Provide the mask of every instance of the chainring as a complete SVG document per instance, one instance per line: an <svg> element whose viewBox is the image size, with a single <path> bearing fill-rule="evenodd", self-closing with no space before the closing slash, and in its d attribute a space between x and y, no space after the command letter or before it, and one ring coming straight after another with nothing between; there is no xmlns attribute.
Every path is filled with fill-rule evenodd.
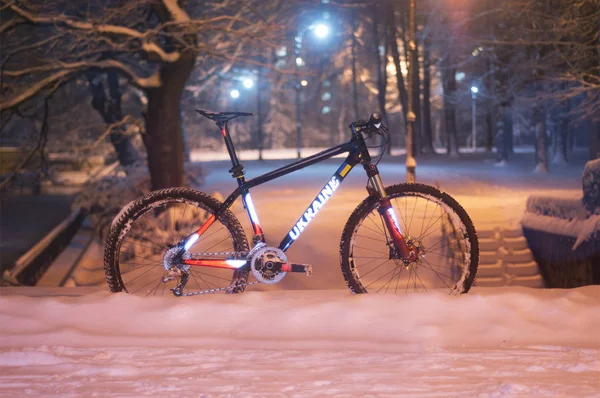
<svg viewBox="0 0 600 398"><path fill-rule="evenodd" d="M278 248L266 246L254 253L251 262L251 272L259 282L266 284L274 284L280 282L285 276L287 272L279 271L273 271L269 265L271 263L276 262L285 263L287 262L287 258L282 250Z"/></svg>

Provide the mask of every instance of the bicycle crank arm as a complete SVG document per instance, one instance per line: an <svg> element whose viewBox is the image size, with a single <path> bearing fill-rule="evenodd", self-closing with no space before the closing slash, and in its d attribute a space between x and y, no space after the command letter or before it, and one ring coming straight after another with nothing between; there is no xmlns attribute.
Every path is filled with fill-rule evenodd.
<svg viewBox="0 0 600 398"><path fill-rule="evenodd" d="M303 273L307 276L312 276L312 266L308 264L298 264L288 263L274 262L270 262L266 264L266 268L274 272L290 272Z"/></svg>
<svg viewBox="0 0 600 398"><path fill-rule="evenodd" d="M312 270L312 266L308 264L299 264L286 263L282 264L282 271L287 272L296 272L305 273L306 276L311 276L313 272Z"/></svg>

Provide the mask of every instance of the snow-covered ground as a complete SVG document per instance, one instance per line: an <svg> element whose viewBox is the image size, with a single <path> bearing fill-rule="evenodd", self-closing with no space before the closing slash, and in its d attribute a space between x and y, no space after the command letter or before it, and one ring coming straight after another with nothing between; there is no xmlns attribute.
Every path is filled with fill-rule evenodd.
<svg viewBox="0 0 600 398"><path fill-rule="evenodd" d="M0 397L44 396L119 397L275 396L538 397L599 397L600 389L600 285L569 290L541 290L521 288L474 288L469 294L458 297L433 292L395 296L377 295L352 295L344 290L248 292L242 295L197 297L179 300L173 297L147 299L103 292L76 297L57 296L60 291L20 290L5 287L0 298ZM78 292L63 288L62 294Z"/></svg>
<svg viewBox="0 0 600 398"><path fill-rule="evenodd" d="M0 397L45 396L156 396L161 397L232 396L262 396L548 397L600 397L600 286L563 290L541 290L511 287L495 288L474 287L469 294L457 297L432 292L396 296L352 295L345 289L339 268L338 245L344 222L366 193L364 172L357 166L318 217L288 252L291 261L314 264L313 277L291 274L274 287L251 286L244 295L146 299L108 292L102 278L102 253L99 247L88 260L100 287L67 289L7 288L0 289ZM581 197L581 169L569 166L548 175L532 174L533 165L515 163L499 169L488 162L453 161L419 158L417 180L439 186L457 199L473 218L476 228L518 227L529 194ZM257 188L251 192L269 243L276 245L341 162L338 158ZM226 171L230 167L225 161L205 165L209 172L204 191L228 193L236 186ZM379 164L386 185L404 181L404 164L394 157ZM287 162L245 162L249 179ZM233 209L244 225L248 222L240 205Z"/></svg>

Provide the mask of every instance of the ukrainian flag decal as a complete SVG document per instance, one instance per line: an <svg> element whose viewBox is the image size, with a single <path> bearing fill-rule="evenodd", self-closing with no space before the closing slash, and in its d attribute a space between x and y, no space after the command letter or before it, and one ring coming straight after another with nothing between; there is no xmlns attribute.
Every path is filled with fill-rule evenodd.
<svg viewBox="0 0 600 398"><path fill-rule="evenodd" d="M345 177L348 173L351 170L352 166L348 164L347 163L339 173L341 177Z"/></svg>

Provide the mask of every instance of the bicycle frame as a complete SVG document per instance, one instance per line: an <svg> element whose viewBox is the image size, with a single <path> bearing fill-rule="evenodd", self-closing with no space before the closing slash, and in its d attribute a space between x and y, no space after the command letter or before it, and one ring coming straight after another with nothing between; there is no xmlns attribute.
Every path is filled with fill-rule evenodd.
<svg viewBox="0 0 600 398"><path fill-rule="evenodd" d="M202 235L218 218L225 211L241 196L253 230L253 244L265 243L265 238L249 190L257 186L341 154L348 153L346 158L285 236L278 247L284 252L288 250L335 192L353 167L362 163L369 179L367 187L368 193L377 195L380 202L380 213L390 233L390 237L401 257L406 258L413 258L416 254L412 247L407 246L403 236L399 222L385 191L376 166L371 163L371 158L363 137L351 124L352 137L349 142L341 144L246 181L244 176L243 167L239 162L231 140L227 126L227 122L219 123L233 166L230 171L232 175L238 182L238 187L229 195L215 214L211 215L197 231L184 239L183 248L186 252L199 240ZM192 266L203 266L221 268L237 269L247 264L247 259L243 258L227 259L183 259L184 264Z"/></svg>

